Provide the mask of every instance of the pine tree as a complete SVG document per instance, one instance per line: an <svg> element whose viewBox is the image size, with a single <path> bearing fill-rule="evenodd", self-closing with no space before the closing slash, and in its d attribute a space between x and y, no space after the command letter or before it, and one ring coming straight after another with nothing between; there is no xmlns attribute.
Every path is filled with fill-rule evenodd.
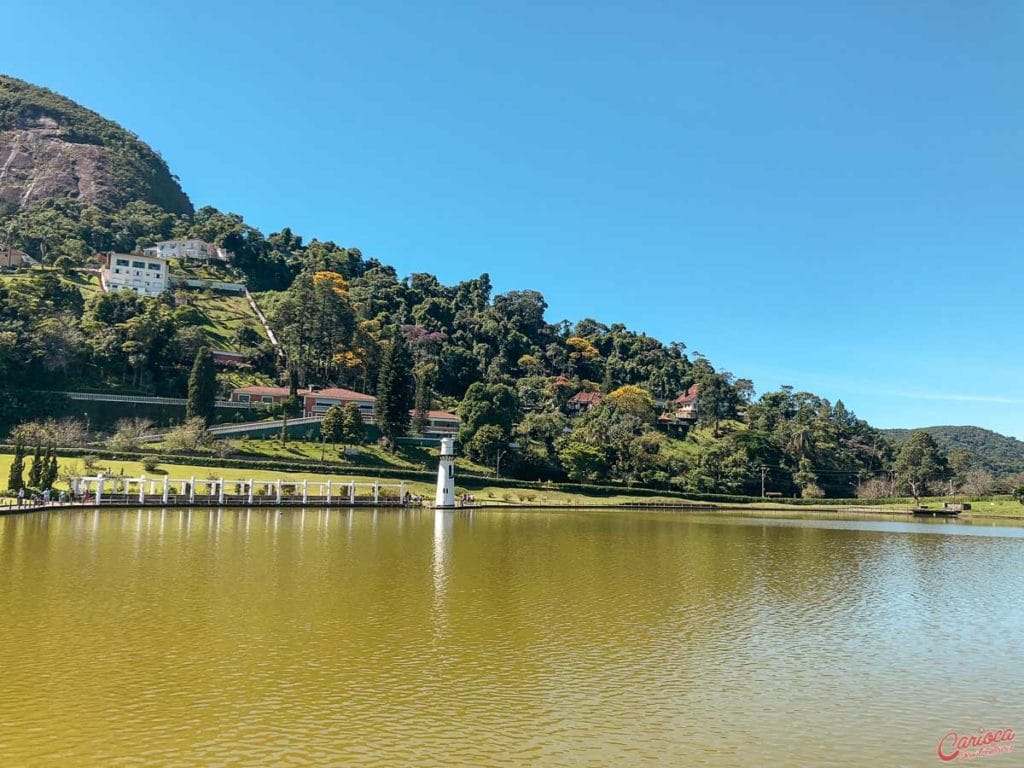
<svg viewBox="0 0 1024 768"><path fill-rule="evenodd" d="M210 348L203 346L196 355L189 379L188 385L187 418L201 417L207 425L213 420L217 387L215 366Z"/></svg>
<svg viewBox="0 0 1024 768"><path fill-rule="evenodd" d="M34 452L32 465L29 470L28 481L28 487L35 489L39 489L42 476L42 467L41 446L37 445Z"/></svg>
<svg viewBox="0 0 1024 768"><path fill-rule="evenodd" d="M383 438L389 448L393 448L397 439L408 431L410 424L410 410L414 404L414 394L415 384L412 372L412 359L406 343L400 332L396 332L385 350L381 363L377 394L376 409L377 423Z"/></svg>
<svg viewBox="0 0 1024 768"><path fill-rule="evenodd" d="M429 424L429 412L432 402L432 393L429 383L424 375L416 377L415 403L414 407L413 428L416 433L422 435Z"/></svg>
<svg viewBox="0 0 1024 768"><path fill-rule="evenodd" d="M54 448L51 445L47 450L44 460L41 481L41 488L45 490L53 488L58 476L58 462Z"/></svg>
<svg viewBox="0 0 1024 768"><path fill-rule="evenodd" d="M24 460L25 452L24 445L20 440L16 442L14 456L9 470L8 491L16 492L24 487L23 473L24 471Z"/></svg>

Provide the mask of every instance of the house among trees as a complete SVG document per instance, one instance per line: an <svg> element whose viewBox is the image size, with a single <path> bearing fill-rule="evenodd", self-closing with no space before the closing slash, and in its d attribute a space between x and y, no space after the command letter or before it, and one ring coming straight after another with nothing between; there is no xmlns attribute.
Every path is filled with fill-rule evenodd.
<svg viewBox="0 0 1024 768"><path fill-rule="evenodd" d="M697 401L699 393L699 385L694 384L682 394L677 397L672 403L674 410L661 414L658 418L658 426L669 431L682 431L694 424L697 419ZM664 405L660 401L658 405Z"/></svg>
<svg viewBox="0 0 1024 768"><path fill-rule="evenodd" d="M190 261L207 261L212 260L229 261L231 253L222 248L198 239L183 239L162 241L153 246L146 248L143 252L151 257L167 259L174 258Z"/></svg>
<svg viewBox="0 0 1024 768"><path fill-rule="evenodd" d="M247 362L248 358L246 354L228 350L216 349L212 349L212 355L214 364L218 367L231 368L235 368L239 367Z"/></svg>
<svg viewBox="0 0 1024 768"><path fill-rule="evenodd" d="M299 393L303 400L303 411L305 416L322 416L332 405L339 405L343 406L349 402L355 402L365 423L374 423L376 397L343 388L331 388L319 389L315 387L311 387Z"/></svg>
<svg viewBox="0 0 1024 768"><path fill-rule="evenodd" d="M296 394L302 402L303 417L322 416L334 405L343 406L350 402L356 403L364 423L372 424L376 422L376 397L344 388L322 388L311 387L298 390ZM288 387L268 386L247 386L234 389L229 398L231 402L257 404L268 406L279 405L288 397L290 391ZM423 437L438 439L454 435L458 430L460 423L458 415L445 411L431 410L426 413L426 424L422 432ZM410 411L411 416L415 419L415 411Z"/></svg>
<svg viewBox="0 0 1024 768"><path fill-rule="evenodd" d="M0 243L0 269L13 269L30 266L34 264L38 263L26 253L5 243Z"/></svg>
<svg viewBox="0 0 1024 768"><path fill-rule="evenodd" d="M675 417L678 421L690 423L695 422L697 418L697 401L699 393L699 385L695 384L687 389L684 393L678 396L674 402L675 408Z"/></svg>
<svg viewBox="0 0 1024 768"><path fill-rule="evenodd" d="M143 296L153 297L162 293L169 285L168 265L162 258L138 254L123 254L111 252L107 254L101 274L101 284L105 291L120 291L129 290Z"/></svg>
<svg viewBox="0 0 1024 768"><path fill-rule="evenodd" d="M280 405L289 395L290 391L288 387L270 386L247 386L232 390L229 400L236 403L243 403L267 405ZM298 393L301 397L302 390Z"/></svg>
<svg viewBox="0 0 1024 768"><path fill-rule="evenodd" d="M603 398L601 392L581 391L572 396L568 401L566 406L570 416L578 416L587 411L594 406L600 404Z"/></svg>
<svg viewBox="0 0 1024 768"><path fill-rule="evenodd" d="M434 410L428 410L426 414L427 421L425 426L421 433L423 437L430 438L441 438L454 436L458 430L460 425L460 421L457 415L449 412ZM413 417L415 421L415 412L413 412Z"/></svg>

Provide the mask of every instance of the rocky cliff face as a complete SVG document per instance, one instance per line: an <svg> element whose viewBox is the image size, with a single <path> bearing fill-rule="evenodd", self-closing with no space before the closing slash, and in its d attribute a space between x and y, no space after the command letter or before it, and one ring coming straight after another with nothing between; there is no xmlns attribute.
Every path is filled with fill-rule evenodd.
<svg viewBox="0 0 1024 768"><path fill-rule="evenodd" d="M24 120L17 126L0 134L0 201L11 204L19 208L51 198L69 196L78 198L87 203L103 204L115 194L107 165L104 148L95 145L70 143L62 139L59 125L51 118L42 116L35 119Z"/></svg>
<svg viewBox="0 0 1024 768"><path fill-rule="evenodd" d="M50 91L0 75L0 202L7 208L21 208L53 198L70 197L103 207L116 207L133 200L145 200L174 213L192 213L192 205L162 158L130 132L71 101Z"/></svg>

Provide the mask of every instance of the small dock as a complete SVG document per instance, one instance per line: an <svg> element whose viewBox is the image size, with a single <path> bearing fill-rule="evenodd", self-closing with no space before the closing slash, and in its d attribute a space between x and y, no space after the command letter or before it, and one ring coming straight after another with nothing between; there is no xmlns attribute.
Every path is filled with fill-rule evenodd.
<svg viewBox="0 0 1024 768"><path fill-rule="evenodd" d="M959 516L962 512L971 510L971 503L952 503L946 502L940 507L932 508L925 506L918 507L911 510L913 515L918 516L945 517L954 517Z"/></svg>

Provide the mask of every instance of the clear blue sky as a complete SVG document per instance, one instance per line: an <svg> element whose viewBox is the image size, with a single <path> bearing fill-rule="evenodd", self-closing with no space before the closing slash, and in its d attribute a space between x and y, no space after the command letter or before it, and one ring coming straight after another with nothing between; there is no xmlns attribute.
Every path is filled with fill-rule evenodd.
<svg viewBox="0 0 1024 768"><path fill-rule="evenodd" d="M316 2L16 3L4 10L4 70L72 97L136 132L164 155L197 206L208 204L240 213L266 233L288 225L301 234L355 246L406 273L430 270L449 283L489 271L497 289L538 288L550 302L549 319L592 317L680 341L765 391L786 383L839 399L879 427L974 423L1024 438L1024 364L1020 297L1024 267L1024 6L1018 2L838 3L803 0L790 3L458 3Z"/></svg>

